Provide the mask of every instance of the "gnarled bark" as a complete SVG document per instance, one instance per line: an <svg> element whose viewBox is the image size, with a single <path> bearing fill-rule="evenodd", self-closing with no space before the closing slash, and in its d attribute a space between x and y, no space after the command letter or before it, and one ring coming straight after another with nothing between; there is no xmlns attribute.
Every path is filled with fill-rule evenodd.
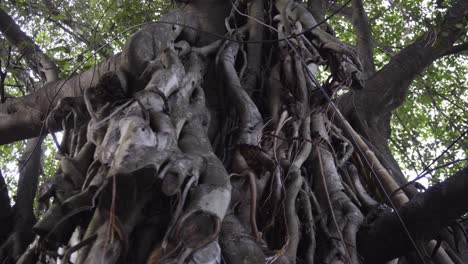
<svg viewBox="0 0 468 264"><path fill-rule="evenodd" d="M359 236L359 248L366 260L370 262L378 262L391 260L407 253L411 247L411 243L406 232L403 228L397 214L401 217L413 239L429 239L436 238L445 226L455 224L455 220L462 214L468 210L468 206L466 202L468 198L468 194L466 191L468 187L468 168L466 167L454 175L443 182L435 185L423 193L417 195L409 202L404 205L396 211L387 209L373 221L367 223L362 227Z"/></svg>
<svg viewBox="0 0 468 264"><path fill-rule="evenodd" d="M75 263L218 263L222 260L234 264L255 262L278 263L355 263L374 261L370 252L358 251L358 230L373 207L389 201L383 194L394 191L399 187L381 159L349 125L331 99L338 88L363 89L365 76L355 48L344 44L317 25L317 19L303 5L291 0L263 1L264 6L272 9L265 12L258 1L232 3L200 0L192 2L162 18L163 23L148 26L130 38L121 55L99 66L98 80L91 82L89 72L82 74L89 81L83 92L77 90L78 76L60 96L73 95L56 102L46 122L60 125L65 133L60 149L63 156L60 167L40 201L51 206L32 230L40 237L34 244L38 249L25 252L21 260L46 259L51 256ZM327 64L332 72L329 80L322 86L316 79L318 64ZM269 46L255 47L255 43L270 34L256 35L257 30L275 32ZM454 245L443 245L446 260L457 260L460 254L453 249ZM401 191L395 200L396 210L409 200ZM263 65L267 70L250 75L254 66ZM112 70L104 73L105 64L113 61ZM203 12L211 4L220 12ZM252 26L255 21L267 23L267 27ZM46 119L48 104L39 115ZM220 147L224 152L215 154L214 146ZM218 34L219 41L204 31ZM196 26L200 31L182 25ZM427 248L435 248L432 240ZM59 89L53 84L48 90ZM31 101L45 99L29 97ZM463 213L457 209L453 216Z"/></svg>

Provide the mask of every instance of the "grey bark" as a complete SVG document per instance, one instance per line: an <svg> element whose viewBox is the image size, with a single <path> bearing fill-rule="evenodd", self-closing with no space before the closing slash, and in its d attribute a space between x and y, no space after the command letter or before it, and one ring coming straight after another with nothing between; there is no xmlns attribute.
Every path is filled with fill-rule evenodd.
<svg viewBox="0 0 468 264"><path fill-rule="evenodd" d="M398 213L401 217L413 239L417 240L421 239L428 240L434 238L440 233L442 228L448 225L454 224L458 217L468 210L468 205L466 202L468 198L468 167L465 167L454 175L443 182L435 185L423 193L417 195L409 202L398 209ZM361 252L368 263L378 263L390 260L403 255L412 249L410 241L399 220L395 211L388 209L373 219L369 219L362 227L359 233L358 245Z"/></svg>
<svg viewBox="0 0 468 264"><path fill-rule="evenodd" d="M128 58L122 61L122 57L126 58L130 57L125 54L116 54L98 65L94 68L67 79L47 84L37 92L19 99L14 99L0 105L0 145L6 144L19 140L38 136L48 133L43 123L48 114L57 104L60 99L66 97L78 97L83 95L83 91L90 87L97 85L98 81L103 74L110 71L114 71L118 69L129 69ZM179 15L184 18L182 22L189 26L198 28L203 32L222 33L225 31L224 24L224 19L230 9L230 4L224 1L208 1L196 0L180 9L173 12L173 16ZM216 39L210 34L205 34L185 28L183 30L189 41L196 46L204 45ZM204 13L206 5L209 5L212 11ZM57 124L49 128L53 131L58 129ZM138 52L138 49L131 49L127 52ZM10 133L10 131L15 131L18 133ZM152 28L148 25L147 30Z"/></svg>
<svg viewBox="0 0 468 264"><path fill-rule="evenodd" d="M223 87L203 87L209 89L227 89L232 97L226 108L235 108L240 116L240 122L235 122L241 129L233 151L228 149L233 159L231 166L222 163L213 152L208 138L209 112L201 86L207 52L200 52L202 43L211 42L214 38L175 25L159 24L149 26L131 37L122 53L98 67L99 84L93 81L92 71L76 77L61 96L68 94L76 97L83 94L91 121L73 129L78 134L87 129L86 139L76 146L74 156L64 159L55 177L55 192L44 199L54 198L54 203L34 229L43 238L38 244L48 248L67 243L73 230L86 214L90 219L81 242L68 248L65 258L82 242L77 263L97 262L103 259L113 263L128 255L128 245L132 246L136 227L158 228L141 214L148 203L152 203L158 212L154 217L163 228L152 243L150 263L187 261L209 245L216 245L216 239L221 231L220 243L226 258L235 263L249 259L258 262L294 263L302 258L302 245L308 246L307 258L312 260L317 249L317 261L339 263L359 263L356 247L356 231L362 221L361 206L354 191L366 192L345 179L346 162L358 163L350 157L355 149L341 147L351 144L331 122L325 113L327 91L333 95L333 85L321 90L300 62L300 55L314 57L326 52L336 85L352 82L354 89L362 86L361 70L353 48L345 45L321 28L316 28L303 37L290 40L304 53L292 55L285 43L275 71L286 76L284 80L278 79L276 98L269 98L280 106L269 108L276 117L271 124L264 124L262 103L250 98L239 77L236 58L239 43L225 42L218 54L218 66L222 71ZM224 33L224 20L230 9L228 2L196 0L162 19L194 26L212 32ZM295 1L277 0L275 5L280 15L282 34L288 36L299 28L316 26L317 20L302 6ZM58 83L49 85L42 98L32 96L25 99L31 102L45 102L40 107L37 132L51 107L58 103L46 101L47 94L59 90ZM316 243L306 231L314 227L311 218L318 215L318 237L329 244ZM301 215L303 192L314 210L313 215ZM374 203L366 193L357 196L365 200L368 207ZM150 252L147 246L137 258L145 259ZM274 143L269 142L267 130L274 130ZM230 179L229 171L239 175L241 181ZM63 106L68 102L79 102L81 97L61 101ZM81 76L86 83L82 92L78 87ZM71 109L56 107L54 115ZM204 13L207 4L216 9ZM106 65L116 71L105 74ZM262 76L276 82L275 76ZM231 212L221 224L227 210ZM237 230L242 237L237 237L233 230ZM273 219L259 219L265 215ZM161 215L170 215L170 220Z"/></svg>

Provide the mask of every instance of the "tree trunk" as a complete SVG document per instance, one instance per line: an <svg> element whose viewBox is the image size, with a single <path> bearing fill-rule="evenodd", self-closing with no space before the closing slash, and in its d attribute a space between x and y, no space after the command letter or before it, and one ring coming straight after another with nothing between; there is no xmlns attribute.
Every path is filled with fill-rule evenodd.
<svg viewBox="0 0 468 264"><path fill-rule="evenodd" d="M418 254L414 263L456 263L465 260L459 246L463 241L453 242L444 236L441 248L434 244L432 226L447 232L446 226L468 209L466 204L455 209L447 208L447 215L432 213L427 218L436 218L437 225L428 224L416 233L417 225L404 223L413 216L403 212L408 198L399 188L383 157L378 155L347 121L331 98L338 89L366 90L364 78L373 72L373 65L368 63L363 70L357 56L372 56L365 48L358 51L337 39L319 26L314 15L301 4L291 0L236 2L195 0L163 17L160 23L149 25L132 36L121 53L98 67L98 79L87 79L83 93L76 86L80 76L68 82L52 83L42 93L66 98L45 103L40 96L31 96L20 103L37 102L42 106L31 134L41 132L42 121L65 131L60 150L64 158L49 187L38 200L49 208L33 229L38 236L31 248L24 253L18 263L50 262L56 258L65 263L171 263L383 263L415 249ZM387 240L396 244L410 241L405 251L376 246L381 252L369 252L385 227L381 222L391 222L393 226L404 225L403 233L388 234ZM330 66L331 76L323 86L316 79L318 65ZM378 229L373 236L361 231L360 242L356 236L363 224ZM395 212L378 213L384 202ZM10 117L10 127L19 124ZM438 251L438 255L420 248ZM449 234L459 236L461 230ZM441 190L435 189L428 196Z"/></svg>

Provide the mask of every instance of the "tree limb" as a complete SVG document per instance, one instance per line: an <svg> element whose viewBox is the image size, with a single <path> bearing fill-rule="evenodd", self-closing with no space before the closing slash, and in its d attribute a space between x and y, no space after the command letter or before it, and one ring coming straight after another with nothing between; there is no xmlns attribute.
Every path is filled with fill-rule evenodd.
<svg viewBox="0 0 468 264"><path fill-rule="evenodd" d="M120 54L117 54L93 68L82 73L68 80L61 80L46 84L36 92L20 98L9 100L3 104L0 104L0 145L7 144L19 140L38 136L48 132L43 123L47 114L58 102L61 98L82 96L84 90L97 84L100 77L106 72L118 69L120 65ZM59 129L56 127L49 128L53 130Z"/></svg>
<svg viewBox="0 0 468 264"><path fill-rule="evenodd" d="M39 136L39 130L30 134L30 130L35 130L35 124L40 126L42 118L37 117L37 109L40 108L40 98L36 94L23 97L28 99L24 101L21 99L12 99L0 105L0 115L1 117L0 124L5 124L5 131L0 130L1 139L0 145L24 138ZM59 70L53 61L44 53L40 49L30 37L25 34L15 22L12 17L7 14L4 10L0 9L0 30L10 43L16 47L33 66L33 70L37 72L42 78L44 83L56 80L58 76ZM38 94L43 93L45 89L41 89ZM29 137L22 137L25 133ZM34 110L28 114L29 109ZM15 134L10 132L15 130ZM7 130L10 128L14 130Z"/></svg>
<svg viewBox="0 0 468 264"><path fill-rule="evenodd" d="M129 70L135 70L135 67L140 68L145 66L148 61L132 62L138 64L129 69L128 60L136 60L143 55L145 49L139 51L138 45L128 50L135 52L135 54L122 58L125 52L113 56L99 64L95 67L67 80L60 80L46 85L38 91L30 95L17 99L12 100L0 105L0 145L23 139L34 137L47 132L43 124L47 114L57 103L61 98L82 96L85 89L96 85L103 74L109 71L115 71L122 68ZM177 16L185 18L184 24L190 26L198 28L202 32L223 33L225 30L223 21L226 15L230 10L230 6L227 1L208 1L194 0L191 4L182 7L161 18L162 21L167 21L170 17ZM213 41L213 36L206 34L200 34L198 37L198 32L184 28L183 32L187 37L195 46L204 45ZM211 5L211 12L206 12L205 8L207 4ZM148 29L147 36L152 36L151 27L149 24ZM58 127L51 127L52 131ZM15 130L15 134L10 132Z"/></svg>
<svg viewBox="0 0 468 264"><path fill-rule="evenodd" d="M34 235L32 231L32 226L36 223L36 218L34 212L34 198L36 193L41 167L41 148L43 137L36 137L38 138L28 140L25 150L20 159L19 166L21 169L18 184L17 194L15 200L15 204L12 217L13 225L13 229L9 236L8 240L3 244L0 250L1 257L10 256L17 260L18 260L27 247L34 239Z"/></svg>
<svg viewBox="0 0 468 264"><path fill-rule="evenodd" d="M409 202L398 209L398 213L401 217L413 239L417 240L434 238L442 228L450 224L456 219L468 211L468 191L468 167L465 167L453 176L429 189L425 192L417 195ZM387 210L373 221L362 227L359 233L358 245L359 251L365 258L368 263L379 263L393 259L403 255L412 249L411 243L403 228L396 213L392 210Z"/></svg>
<svg viewBox="0 0 468 264"><path fill-rule="evenodd" d="M353 99L355 105L359 111L365 114L367 118L374 116L379 116L384 113L392 111L402 104L404 100L409 87L415 77L442 55L446 53L458 39L466 33L468 2L467 0L459 0L448 10L442 22L433 29L420 36L414 43L406 47L393 57L391 61L381 70L374 75L367 83L366 88L361 91L356 92Z"/></svg>
<svg viewBox="0 0 468 264"><path fill-rule="evenodd" d="M466 12L468 4L468 0L458 0L447 12L444 19L432 30L422 35L414 42L396 54L386 66L367 80L365 88L361 90L351 92L339 97L337 101L341 111L347 118L356 130L370 141L374 151L387 169L391 171L392 175L399 184L404 184L406 180L391 152L387 142L390 135L390 124L391 112L403 103L408 89L414 78L437 59L447 52L458 39L466 33ZM411 196L412 190L408 189L404 191Z"/></svg>
<svg viewBox="0 0 468 264"><path fill-rule="evenodd" d="M46 81L50 81L53 79L54 75L58 75L59 70L58 69L54 62L51 61L47 55L43 53L30 37L26 35L14 21L12 17L7 14L4 10L0 8L0 30L10 43L18 48L19 51L31 62L33 66L36 70L42 77Z"/></svg>
<svg viewBox="0 0 468 264"><path fill-rule="evenodd" d="M358 56L363 67L364 72L366 77L370 77L375 71L373 56L372 35L368 17L364 9L362 0L352 0L352 18L351 20L355 30L356 34L356 44L357 48Z"/></svg>
<svg viewBox="0 0 468 264"><path fill-rule="evenodd" d="M443 55L444 56L451 55L459 53L466 53L466 52L468 49L468 42L463 43L458 45L455 45L448 49Z"/></svg>

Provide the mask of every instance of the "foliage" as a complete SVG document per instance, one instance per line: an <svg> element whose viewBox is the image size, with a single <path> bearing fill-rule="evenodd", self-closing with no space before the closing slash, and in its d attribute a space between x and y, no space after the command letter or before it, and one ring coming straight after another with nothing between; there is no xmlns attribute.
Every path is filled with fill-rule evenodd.
<svg viewBox="0 0 468 264"><path fill-rule="evenodd" d="M468 83L467 78L468 66L466 53L447 56L440 59L427 69L412 83L405 103L399 107L392 117L392 132L390 145L394 154L407 177L411 179L418 175L463 133L468 130L468 97ZM396 1L366 1L365 5L372 29L375 62L377 71L390 60L394 54L413 41L423 32L432 26L446 9L437 7L432 1ZM467 158L468 154L468 136L464 136L439 159L431 168ZM351 44L355 44L355 36L351 23L343 17L337 16L330 22L339 38ZM439 169L430 174L429 184L440 181L462 168L468 162L462 161L450 166ZM466 42L466 39L459 42Z"/></svg>
<svg viewBox="0 0 468 264"><path fill-rule="evenodd" d="M1 170L6 182L9 189L10 196L15 196L16 192L16 188L18 179L17 168L18 160L24 150L25 145L24 142L17 142L11 144L0 146L0 161L1 159L0 168Z"/></svg>

